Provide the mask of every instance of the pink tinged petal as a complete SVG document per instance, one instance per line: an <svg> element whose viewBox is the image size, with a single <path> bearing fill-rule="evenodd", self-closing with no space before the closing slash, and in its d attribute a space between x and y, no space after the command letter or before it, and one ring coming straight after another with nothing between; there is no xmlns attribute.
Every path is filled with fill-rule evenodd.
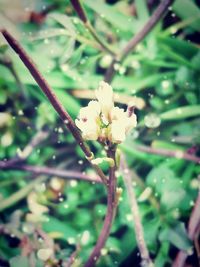
<svg viewBox="0 0 200 267"><path fill-rule="evenodd" d="M132 114L130 118L129 116L127 119L127 123L126 130L127 132L131 130L131 129L136 127L137 125L137 118L135 114Z"/></svg>

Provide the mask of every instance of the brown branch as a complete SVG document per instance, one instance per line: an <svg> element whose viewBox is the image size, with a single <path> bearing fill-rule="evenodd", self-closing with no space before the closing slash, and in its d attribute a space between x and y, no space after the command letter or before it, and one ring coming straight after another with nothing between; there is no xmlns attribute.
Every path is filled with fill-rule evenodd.
<svg viewBox="0 0 200 267"><path fill-rule="evenodd" d="M122 51L117 60L115 59L114 58L110 66L107 70L105 77L105 81L109 82L110 83L114 77L115 71L114 67L115 63L122 63L123 61L133 50L151 31L159 21L165 13L170 5L172 4L174 0L164 0L160 2L160 3L156 10L155 10L153 14L145 24L141 30L129 41Z"/></svg>
<svg viewBox="0 0 200 267"><path fill-rule="evenodd" d="M74 9L79 17L82 21L84 23L86 23L88 21L85 11L82 6L79 0L70 0L71 3Z"/></svg>
<svg viewBox="0 0 200 267"><path fill-rule="evenodd" d="M32 60L25 51L16 40L12 37L10 33L5 30L1 30L2 33L8 43L14 51L18 54L22 61L29 71L36 82L42 90L60 117L64 122L68 129L72 134L83 151L88 158L92 157L92 153L88 147L84 142L81 135L74 122L68 113L58 99L50 86L38 70L36 66Z"/></svg>
<svg viewBox="0 0 200 267"><path fill-rule="evenodd" d="M12 164L8 161L9 162L4 161L0 161L0 169L5 170L18 170L30 172L35 174L40 175L57 176L63 178L70 179L74 179L88 181L98 183L102 183L102 180L98 177L94 177L84 174L80 172L74 171L61 170L53 168L40 166L35 166L23 164L12 163Z"/></svg>
<svg viewBox="0 0 200 267"><path fill-rule="evenodd" d="M104 246L109 236L112 225L113 220L115 216L117 204L116 199L116 178L115 174L116 168L116 164L114 167L110 167L109 174L109 181L107 189L107 210L106 215L104 220L104 224L96 244L88 260L85 264L84 267L94 267L101 254L101 250ZM111 157L114 161L115 159L115 151L114 151L110 149L108 152L108 157Z"/></svg>
<svg viewBox="0 0 200 267"><path fill-rule="evenodd" d="M141 266L151 267L154 266L149 254L149 253L144 237L144 233L142 224L140 216L139 209L137 202L137 201L133 187L129 171L124 158L121 160L121 171L123 175L124 180L124 184L125 184L129 200L133 218L134 224L135 234L137 243L140 253L142 262Z"/></svg>
<svg viewBox="0 0 200 267"><path fill-rule="evenodd" d="M200 158L194 155L184 152L180 150L172 151L173 150L163 149L160 148L158 149L152 147L141 145L134 145L134 148L139 151L144 152L151 154L159 155L163 156L172 157L179 159L183 159L185 160L194 162L200 164Z"/></svg>
<svg viewBox="0 0 200 267"><path fill-rule="evenodd" d="M196 237L197 231L198 233L198 229L200 226L200 190L199 190L195 205L191 214L188 227L188 236L193 242ZM185 262L188 256L188 254L183 251L180 251L178 254L172 267L181 267L185 266Z"/></svg>
<svg viewBox="0 0 200 267"><path fill-rule="evenodd" d="M38 70L35 64L25 51L20 45L13 37L10 33L3 29L1 31L4 37L13 50L18 54L22 61L29 71L36 82L49 100L51 104L54 108L68 129L74 137L77 143L80 147L89 161L93 158L93 154L89 148L85 143L81 135L79 130L76 126L70 115L68 113L64 108L60 101L58 99L50 86ZM100 168L91 164L98 173L102 179L103 183L104 181L105 183L106 177Z"/></svg>

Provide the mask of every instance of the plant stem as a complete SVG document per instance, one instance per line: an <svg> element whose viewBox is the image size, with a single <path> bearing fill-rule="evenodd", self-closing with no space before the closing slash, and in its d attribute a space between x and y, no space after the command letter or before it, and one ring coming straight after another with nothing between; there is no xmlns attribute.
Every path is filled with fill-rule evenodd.
<svg viewBox="0 0 200 267"><path fill-rule="evenodd" d="M145 24L141 30L129 41L122 51L121 56L120 54L120 59L123 61L129 54L137 45L139 43L148 35L162 17L165 13L170 5L172 4L174 0L162 0L159 5L153 14L150 18Z"/></svg>
<svg viewBox="0 0 200 267"><path fill-rule="evenodd" d="M107 70L105 77L105 81L109 82L110 83L114 77L115 71L114 67L115 63L122 63L124 60L133 50L151 31L159 21L165 13L170 5L172 4L174 0L163 0L159 5L153 14L145 24L141 30L128 42L122 51L118 58L118 60L114 59L113 60L110 66Z"/></svg>
<svg viewBox="0 0 200 267"><path fill-rule="evenodd" d="M89 31L93 37L97 42L103 49L105 51L110 54L111 54L111 56L115 57L116 55L115 53L108 44L104 42L101 38L102 37L99 37L94 28L90 23L88 20L85 24L86 27Z"/></svg>
<svg viewBox="0 0 200 267"><path fill-rule="evenodd" d="M10 164L8 160L8 162L0 161L0 169L13 170L20 170L30 172L39 175L43 174L44 175L53 176L57 176L62 178L71 179L81 180L98 183L102 183L102 180L98 177L94 177L84 174L80 172L67 170L61 170L53 168L40 166L35 166L23 164L15 164L17 163Z"/></svg>
<svg viewBox="0 0 200 267"><path fill-rule="evenodd" d="M107 52L113 56L115 56L116 55L114 51L110 48L111 47L100 38L102 37L99 37L94 28L91 24L88 19L85 11L80 1L78 0L70 0L70 1L74 8L77 14L81 20L84 24L85 26L93 37L97 42L103 49L103 50Z"/></svg>
<svg viewBox="0 0 200 267"><path fill-rule="evenodd" d="M101 254L101 250L104 246L109 236L112 225L112 224L116 211L117 204L116 199L116 178L115 174L116 168L116 163L114 167L110 167L109 174L109 181L107 189L107 210L106 215L104 221L103 227L100 234L96 244L88 260L85 264L84 267L94 267ZM110 149L108 152L108 157L112 158L115 162L115 151L114 151Z"/></svg>
<svg viewBox="0 0 200 267"><path fill-rule="evenodd" d="M188 230L188 234L189 238L193 241L196 237L197 232L198 233L200 225L200 187L199 185L199 190L195 205L191 214L189 221ZM181 267L185 266L185 262L188 256L188 254L183 251L180 251L178 254L172 267Z"/></svg>
<svg viewBox="0 0 200 267"><path fill-rule="evenodd" d="M58 99L50 86L38 70L35 64L25 51L9 32L8 32L4 29L1 30L1 31L4 37L7 41L11 48L18 54L22 61L29 71L36 82L49 100L51 104L54 108L68 129L74 137L77 143L80 147L89 161L93 158L93 154L89 148L85 143L79 131L74 122L59 100ZM98 170L99 175L103 174L102 170L97 166L95 166L95 170L97 171ZM103 175L102 177L103 183L105 180L105 175Z"/></svg>
<svg viewBox="0 0 200 267"><path fill-rule="evenodd" d="M27 54L25 51L15 39L6 30L2 30L1 32L11 47L19 56L24 64L27 68L31 74L51 103L54 108L62 119L69 130L77 141L77 142L87 157L89 158L93 155L92 154L90 150L85 144L75 124L72 119L68 113L64 108L58 99L50 86L44 78L39 72L37 68L32 60Z"/></svg>
<svg viewBox="0 0 200 267"><path fill-rule="evenodd" d="M195 162L200 164L200 157L198 157L194 155L184 152L180 150L172 151L173 150L163 149L160 148L158 149L152 147L141 145L134 145L134 148L137 150L151 154L159 155L163 156L172 157L179 159L183 159L189 161Z"/></svg>
<svg viewBox="0 0 200 267"><path fill-rule="evenodd" d="M149 253L144 237L144 233L142 224L139 212L139 208L137 202L130 175L129 171L124 158L121 162L121 170L123 175L124 181L129 199L131 209L134 223L134 226L136 239L140 253L141 257L142 263L141 265L147 267L154 266L154 265L150 257Z"/></svg>

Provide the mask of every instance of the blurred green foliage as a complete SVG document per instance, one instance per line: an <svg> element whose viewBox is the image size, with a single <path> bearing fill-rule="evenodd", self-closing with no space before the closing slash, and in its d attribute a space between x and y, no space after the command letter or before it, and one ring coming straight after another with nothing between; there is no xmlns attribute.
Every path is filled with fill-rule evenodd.
<svg viewBox="0 0 200 267"><path fill-rule="evenodd" d="M122 63L115 66L116 74L112 84L115 92L129 97L135 95L145 100L145 108L136 111L138 118L138 126L120 147L126 156L129 167L138 173L139 178L132 181L138 200L147 187L153 191L144 201L138 201L145 233L146 242L157 267L170 266L178 250L191 251L193 245L187 235L186 226L198 192L198 176L200 169L198 164L181 159L179 155L173 158L150 154L137 150L136 144L144 144L159 149L169 149L173 151L187 151L192 147L196 156L200 156L200 96L199 92L200 80L200 53L198 45L200 14L196 1L188 0L176 0L167 15ZM110 55L100 49L96 42L73 11L72 6L64 1L42 0L34 1L34 10L38 12L57 2L57 7L47 15L42 24L32 23L28 21L9 19L9 10L22 15L29 10L27 5L14 10L11 1L2 1L0 17L1 24L17 36L23 46L36 63L38 67L70 114L74 118L78 115L79 109L89 100L73 96L74 90L79 89L84 97L84 90L94 90L102 79L111 61ZM17 151L24 148L35 134L42 129L46 129L49 133L48 137L35 149L27 160L28 164L93 173L79 148L75 144L73 138L63 126L54 111L41 92L24 66L2 38L0 49L0 61L9 58L20 82L16 82L13 72L4 64L0 63L0 160L10 159L16 156ZM42 228L58 245L56 252L57 259L67 259L74 250L76 244L80 244L79 265L86 260L97 238L101 228L106 208L106 195L102 185L81 181L68 180L60 178L50 177L42 190L41 182L30 189L36 193L40 203L49 208L43 217ZM84 0L83 3L92 24L101 38L109 43L116 51L120 51L131 37L139 31L151 15L155 6L148 7L145 0L137 1L120 1L110 4L103 1ZM30 266L27 258L20 255L19 241L26 235L33 243L35 238L31 226L37 228L40 223L36 222L32 225L26 217L30 210L27 200L31 190L27 190L22 198L0 212L1 226L8 230L6 234L0 236L0 258L9 261L11 267ZM105 253L97 266L131 266L131 261L134 266L139 266L139 259L127 194L125 189L119 205L116 221L113 226L111 235L106 244ZM26 172L2 170L0 180L0 193L1 205L16 192L30 186L30 179L43 178ZM102 156L102 149L97 143L91 143L91 147L97 156ZM38 267L43 264L34 253L30 256ZM52 184L53 180L62 185L57 191ZM124 187L122 178L119 174L118 181L119 185ZM130 14L132 10L134 6L136 10L136 15ZM46 246L44 242L36 246L36 248ZM16 213L20 211L20 218L16 219Z"/></svg>

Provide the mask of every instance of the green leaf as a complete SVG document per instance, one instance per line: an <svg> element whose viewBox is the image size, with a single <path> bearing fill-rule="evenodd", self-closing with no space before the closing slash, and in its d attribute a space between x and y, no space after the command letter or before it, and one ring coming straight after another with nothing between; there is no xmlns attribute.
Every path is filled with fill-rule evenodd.
<svg viewBox="0 0 200 267"><path fill-rule="evenodd" d="M17 256L13 258L8 262L10 263L10 267L23 267L21 266L26 267L30 267L30 264L28 258L24 256Z"/></svg>
<svg viewBox="0 0 200 267"><path fill-rule="evenodd" d="M162 242L161 246L158 253L157 254L156 258L154 262L156 267L164 267L169 260L170 259L168 255L169 249L169 243L167 242Z"/></svg>
<svg viewBox="0 0 200 267"><path fill-rule="evenodd" d="M65 240L70 237L76 237L76 231L70 226L68 222L63 222L59 220L56 218L49 216L47 222L43 222L43 230L49 233L60 233L61 235Z"/></svg>
<svg viewBox="0 0 200 267"><path fill-rule="evenodd" d="M177 15L183 19L188 19L196 17L200 17L200 13L200 11L198 7L194 2L195 1L189 0L176 0L173 6L173 9ZM200 30L200 18L199 19L199 20L192 23L191 24L190 26L194 29L198 31Z"/></svg>
<svg viewBox="0 0 200 267"><path fill-rule="evenodd" d="M0 93L1 97L0 98L0 103L1 105L5 104L7 100L7 95L9 95L5 92L7 91L0 88Z"/></svg>
<svg viewBox="0 0 200 267"><path fill-rule="evenodd" d="M183 223L178 223L175 227L171 228L168 227L163 229L160 234L159 236L159 240L162 242L164 241L168 241L172 244L179 249L187 251L187 252L191 250L192 248L192 243L188 237L185 227Z"/></svg>
<svg viewBox="0 0 200 267"><path fill-rule="evenodd" d="M135 3L134 1L136 8L137 16L142 26L143 25L144 25L147 20L148 20L149 16L149 14L146 1L144 0L135 0Z"/></svg>
<svg viewBox="0 0 200 267"><path fill-rule="evenodd" d="M160 116L162 120L178 120L185 119L198 116L200 115L200 105L190 105L192 106L187 106L176 108L166 112L162 113Z"/></svg>
<svg viewBox="0 0 200 267"><path fill-rule="evenodd" d="M155 252L156 251L157 237L158 232L160 225L161 222L157 219L159 218L156 218L152 220L148 220L144 221L144 232L145 238L147 245L151 250Z"/></svg>
<svg viewBox="0 0 200 267"><path fill-rule="evenodd" d="M165 209L166 210L170 210L174 208L180 208L182 201L186 200L186 192L184 189L180 188L177 188L178 184L180 186L178 183L179 181L173 184L172 180L169 185L170 185L170 189L168 191L166 187L166 189L162 195L161 196L161 204Z"/></svg>
<svg viewBox="0 0 200 267"><path fill-rule="evenodd" d="M138 21L131 16L127 15L123 15L125 14L119 12L114 6L109 6L109 5L104 3L101 1L85 0L84 3L85 4L90 8L99 14L99 15L104 17L104 19L111 23L114 26L118 29L123 31L126 32L128 31L132 33L136 32L138 29Z"/></svg>
<svg viewBox="0 0 200 267"><path fill-rule="evenodd" d="M194 44L178 38L164 37L160 37L162 36L158 37L159 43L160 44L162 44L166 45L173 50L173 51L181 56L183 56L188 59L189 59L194 56L195 56L198 51L199 51L198 47L194 45Z"/></svg>
<svg viewBox="0 0 200 267"><path fill-rule="evenodd" d="M70 32L72 36L76 36L76 29L72 21L71 22L71 18L66 15L58 13L53 13L52 15L52 13L48 16L53 19L63 26L64 27Z"/></svg>
<svg viewBox="0 0 200 267"><path fill-rule="evenodd" d="M67 91L61 90L57 89L59 90L56 90L56 94L58 98L69 113L71 115L74 117L76 117L78 114L80 109L80 105L79 104L74 97L71 96Z"/></svg>

